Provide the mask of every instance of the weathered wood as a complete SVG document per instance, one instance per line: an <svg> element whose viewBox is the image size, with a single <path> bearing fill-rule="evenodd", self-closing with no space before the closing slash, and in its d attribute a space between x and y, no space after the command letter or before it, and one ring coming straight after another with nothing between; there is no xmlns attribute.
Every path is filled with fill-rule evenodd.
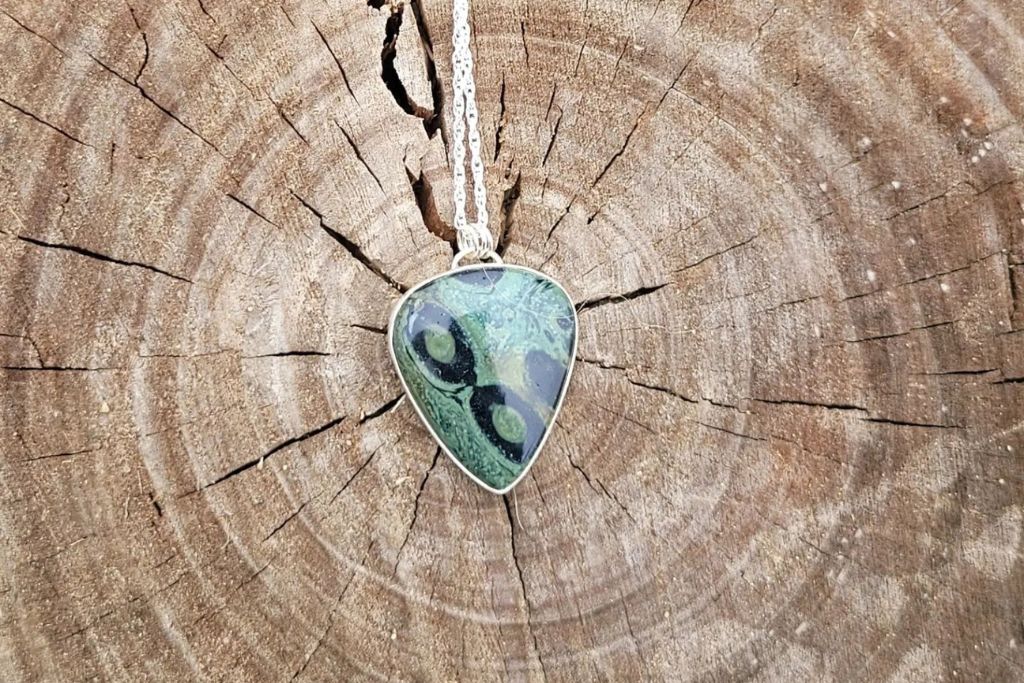
<svg viewBox="0 0 1024 683"><path fill-rule="evenodd" d="M582 301L580 360L559 426L515 498L478 491L433 445L400 393L381 335L398 291L444 268L451 257L450 191L439 85L448 82L448 3L423 0L392 16L383 2L289 0L273 3L7 0L0 11L0 444L0 672L4 680L601 680L1013 680L1024 676L1024 466L1024 6L1014 0L858 2L591 0L474 3L477 75L492 208L508 261L545 268Z"/></svg>

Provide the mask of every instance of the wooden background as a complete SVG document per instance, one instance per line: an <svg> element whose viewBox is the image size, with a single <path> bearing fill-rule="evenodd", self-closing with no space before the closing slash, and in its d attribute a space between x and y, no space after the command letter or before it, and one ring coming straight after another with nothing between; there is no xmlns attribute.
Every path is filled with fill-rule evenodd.
<svg viewBox="0 0 1024 683"><path fill-rule="evenodd" d="M496 497L474 487L436 448L399 392L382 333L399 291L445 268L452 255L446 126L450 12L445 0L412 0L398 10L360 0L0 0L0 677L5 681L621 680L1004 681L1024 679L1024 176L1024 6L1016 0L808 0L775 4L758 0L475 0L474 39L491 209L507 260L550 272L581 302L580 362L557 430L516 496Z"/></svg>

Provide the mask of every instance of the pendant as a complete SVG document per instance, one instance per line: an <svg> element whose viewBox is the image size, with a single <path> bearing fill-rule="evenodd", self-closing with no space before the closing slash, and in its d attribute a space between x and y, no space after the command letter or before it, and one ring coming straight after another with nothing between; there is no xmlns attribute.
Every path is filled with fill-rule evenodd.
<svg viewBox="0 0 1024 683"><path fill-rule="evenodd" d="M393 312L389 327L389 349L405 390L423 422L443 450L477 483L493 493L504 494L526 475L552 428L569 383L577 342L577 314L568 295L559 283L532 269L493 262L459 267L421 283L406 293Z"/></svg>

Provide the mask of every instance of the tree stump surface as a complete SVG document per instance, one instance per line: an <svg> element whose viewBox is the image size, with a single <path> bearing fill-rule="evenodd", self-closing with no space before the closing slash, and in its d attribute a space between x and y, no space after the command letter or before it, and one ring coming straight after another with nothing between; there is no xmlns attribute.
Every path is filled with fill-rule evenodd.
<svg viewBox="0 0 1024 683"><path fill-rule="evenodd" d="M474 1L473 38L491 214L506 261L542 269L565 284L580 306L580 357L557 429L515 495L494 496L474 486L436 447L401 394L383 339L389 313L402 290L447 267L452 256L447 136L451 9L443 0L414 0L393 11L383 1L5 0L0 5L0 529L0 678L6 681L141 680L623 680L1004 681L1024 678L1024 175L1024 6L1014 0L795 2L668 0Z"/></svg>

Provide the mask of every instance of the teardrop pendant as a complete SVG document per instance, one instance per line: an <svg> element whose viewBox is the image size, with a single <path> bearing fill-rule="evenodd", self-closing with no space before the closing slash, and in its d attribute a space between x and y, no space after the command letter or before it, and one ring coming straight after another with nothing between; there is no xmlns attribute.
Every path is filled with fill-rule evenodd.
<svg viewBox="0 0 1024 683"><path fill-rule="evenodd" d="M555 280L529 268L499 264L480 264L457 268L424 282L407 292L395 308L389 327L389 347L402 384L426 427L449 456L478 484L495 493L506 493L526 474L551 431L569 383L577 342L577 314L568 294Z"/></svg>

